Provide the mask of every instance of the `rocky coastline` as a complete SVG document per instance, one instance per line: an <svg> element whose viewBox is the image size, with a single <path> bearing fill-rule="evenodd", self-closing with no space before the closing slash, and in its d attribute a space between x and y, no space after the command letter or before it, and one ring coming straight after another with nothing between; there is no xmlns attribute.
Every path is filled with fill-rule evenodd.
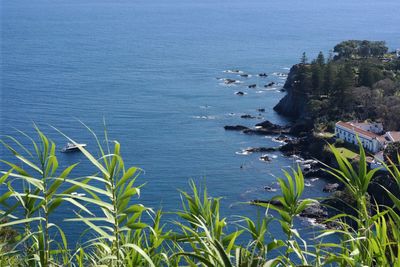
<svg viewBox="0 0 400 267"><path fill-rule="evenodd" d="M313 122L308 116L307 111L306 98L294 90L294 85L297 79L296 74L299 65L294 65L290 70L283 88L286 94L277 104L273 109L279 114L290 118L294 122L290 125L277 125L268 120L255 124L253 128L241 125L227 125L223 127L227 131L238 131L244 134L253 135L261 135L266 136L275 135L274 140L282 142L282 145L277 147L253 147L242 150L244 154L255 153L274 152L278 151L288 157L297 157L299 162L302 166L303 174L306 179L323 179L326 183L322 191L331 193L331 196L322 201L315 201L312 205L308 206L300 216L312 220L316 224L323 225L328 228L336 227L335 223L324 223L327 218L340 212L351 213L349 209L346 200L344 186L334 177L324 170L327 166L336 167L336 161L333 155L325 149L327 143L335 143L335 137L328 138L315 135L313 129ZM377 184L386 186L390 190L398 190L393 178L384 172L378 172L371 185L368 191L371 196L377 203L390 204L390 199L385 197L386 193L380 186L376 186ZM268 203L278 206L281 204L272 198L271 200L257 199L253 200L252 203ZM274 192L278 189L267 186L264 189L269 192ZM270 158L264 154L259 160L269 162ZM245 116L244 118L254 118ZM392 192L399 194L400 192Z"/></svg>

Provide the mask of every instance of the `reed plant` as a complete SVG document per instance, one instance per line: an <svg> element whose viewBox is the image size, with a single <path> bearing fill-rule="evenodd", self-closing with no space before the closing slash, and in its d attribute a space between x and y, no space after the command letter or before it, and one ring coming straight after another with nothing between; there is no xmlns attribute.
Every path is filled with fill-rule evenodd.
<svg viewBox="0 0 400 267"><path fill-rule="evenodd" d="M162 211L147 207L139 202L143 185L136 182L142 171L139 167L125 166L119 142L109 139L106 131L101 139L87 126L97 144L97 150L91 152L83 147L78 147L88 161L79 164L91 164L95 170L90 174L79 176L74 174L78 164L72 164L64 168L60 168L56 145L35 125L36 136L32 137L22 132L20 138L5 136L0 142L10 153L12 160L3 159L0 180L0 231L17 231L12 237L0 238L0 266L238 266L399 266L400 241L400 197L385 189L394 204L389 207L370 202L367 191L377 170L368 170L365 150L360 146L358 164L351 163L332 146L330 148L338 164L338 168L327 167L326 171L342 183L355 201L355 215L340 213L329 218L326 222L334 222L338 227L334 229L314 229L317 234L312 243L303 238L301 230L295 228L297 217L316 200L303 198L304 178L300 168L283 172L284 177L277 179L282 192L269 203L256 203L264 212L258 220L240 216L226 218L221 215L220 206L222 199L211 197L205 187L190 181L190 192L181 191L182 207L174 213L175 219L164 220ZM54 214L61 211L67 204L75 210L72 215L64 218L65 222L87 227L78 243L68 244L68 234L54 219ZM400 172L398 167L390 161L382 165L400 186ZM284 235L279 238L271 230L271 223L278 223ZM340 242L336 243L325 241L330 234L340 237ZM84 192L85 195L70 194L76 191ZM76 143L73 139L64 135L69 142ZM354 221L356 225L350 225L348 220Z"/></svg>

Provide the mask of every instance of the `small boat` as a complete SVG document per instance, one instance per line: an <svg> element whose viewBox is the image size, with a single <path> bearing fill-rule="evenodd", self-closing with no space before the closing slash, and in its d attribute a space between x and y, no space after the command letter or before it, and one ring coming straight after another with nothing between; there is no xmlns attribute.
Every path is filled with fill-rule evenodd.
<svg viewBox="0 0 400 267"><path fill-rule="evenodd" d="M63 152L70 152L79 151L79 148L82 148L88 146L85 144L81 144L67 143L67 145L60 151Z"/></svg>
<svg viewBox="0 0 400 267"><path fill-rule="evenodd" d="M72 192L70 195L73 196L83 197L87 195L83 193Z"/></svg>

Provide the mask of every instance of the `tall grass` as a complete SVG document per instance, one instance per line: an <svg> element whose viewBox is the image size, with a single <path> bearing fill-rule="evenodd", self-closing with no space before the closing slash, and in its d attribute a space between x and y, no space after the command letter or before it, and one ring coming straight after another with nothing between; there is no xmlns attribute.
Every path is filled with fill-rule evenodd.
<svg viewBox="0 0 400 267"><path fill-rule="evenodd" d="M235 220L221 216L219 198L210 197L205 187L201 187L190 181L191 192L181 191L182 207L175 213L176 218L173 222L163 220L163 212L142 205L139 198L143 185L136 182L142 171L139 167L125 166L119 142L109 140L106 130L101 140L89 129L97 143L96 154L80 147L82 153L90 164L96 169L95 173L80 177L73 175L78 164L73 164L63 169L59 168L56 145L35 126L37 136L31 137L21 132L21 136L31 144L25 147L19 139L7 135L1 142L14 158L9 161L1 160L3 167L0 178L0 231L17 230L17 234L11 238L0 238L0 266L226 266L399 266L398 256L400 252L400 199L387 190L387 194L395 204L391 207L370 203L367 190L376 171L367 169L365 150L360 146L360 162L355 166L345 158L332 146L331 148L339 167L326 170L344 184L356 204L355 216L341 213L328 219L338 225L337 229L319 230L313 244L308 244L295 226L295 220L314 200L303 198L304 178L300 168L284 173L284 178L278 179L282 194L275 197L273 204L258 203L265 211L265 215L257 221L239 215ZM66 232L54 222L52 215L64 208L66 203L74 207L73 217L64 219L67 223L86 226L84 243L69 244ZM400 172L397 166L389 162L385 167L400 187ZM270 224L278 222L284 235L278 239L270 229ZM338 244L324 241L328 235L339 235L341 240ZM70 194L75 191L86 192L84 196ZM355 228L349 225L349 219L357 223ZM70 142L75 143L71 138L65 136Z"/></svg>

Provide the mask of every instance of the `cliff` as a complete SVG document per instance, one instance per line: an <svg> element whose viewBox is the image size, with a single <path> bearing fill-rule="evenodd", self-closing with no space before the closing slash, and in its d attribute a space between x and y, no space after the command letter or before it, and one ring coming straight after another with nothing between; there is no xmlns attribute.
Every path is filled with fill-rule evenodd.
<svg viewBox="0 0 400 267"><path fill-rule="evenodd" d="M306 97L307 96L295 89L297 78L297 74L299 67L299 63L291 67L288 77L284 85L284 89L285 89L287 93L279 102L274 108L275 111L280 114L286 116L296 119L302 118L306 117L307 99Z"/></svg>

